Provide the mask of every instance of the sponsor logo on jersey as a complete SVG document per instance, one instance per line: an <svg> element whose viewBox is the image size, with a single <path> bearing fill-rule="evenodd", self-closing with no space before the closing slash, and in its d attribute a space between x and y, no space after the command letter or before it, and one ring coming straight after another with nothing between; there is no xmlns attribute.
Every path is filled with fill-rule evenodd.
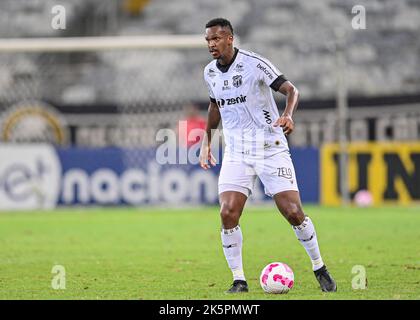
<svg viewBox="0 0 420 320"><path fill-rule="evenodd" d="M242 85L242 76L240 75L235 75L237 76L233 76L232 79L233 81L233 85L237 88Z"/></svg>
<svg viewBox="0 0 420 320"><path fill-rule="evenodd" d="M262 110L264 115L265 120L267 124L271 124L272 122L271 115L270 117L270 112L266 110Z"/></svg>
<svg viewBox="0 0 420 320"><path fill-rule="evenodd" d="M240 95L240 96L235 98L219 99L218 98L217 103L219 107L219 108L223 108L226 105L232 105L240 103L242 103L246 102L246 96Z"/></svg>
<svg viewBox="0 0 420 320"><path fill-rule="evenodd" d="M266 66L264 66L259 63L258 62L257 68L261 70L267 75L270 80L273 80L274 77L273 76L269 70L268 70Z"/></svg>
<svg viewBox="0 0 420 320"><path fill-rule="evenodd" d="M226 90L230 90L231 88L229 85L228 80L224 80L224 86L222 87L222 91Z"/></svg>
<svg viewBox="0 0 420 320"><path fill-rule="evenodd" d="M242 72L244 69L243 63L241 62L239 63L237 63L234 69L236 72Z"/></svg>

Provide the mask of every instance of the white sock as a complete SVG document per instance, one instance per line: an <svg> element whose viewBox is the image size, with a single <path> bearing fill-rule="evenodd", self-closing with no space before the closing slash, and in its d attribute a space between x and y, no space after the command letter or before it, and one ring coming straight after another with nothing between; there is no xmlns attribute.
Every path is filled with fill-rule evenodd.
<svg viewBox="0 0 420 320"><path fill-rule="evenodd" d="M298 226L292 226L298 239L301 243L305 249L310 258L312 263L313 271L320 269L324 264L321 256L319 248L316 234L314 226L310 218L306 216L302 224Z"/></svg>
<svg viewBox="0 0 420 320"><path fill-rule="evenodd" d="M226 258L228 265L232 272L234 280L246 280L244 275L242 263L242 233L239 225L231 229L222 229L221 233L221 237L223 248L224 254Z"/></svg>

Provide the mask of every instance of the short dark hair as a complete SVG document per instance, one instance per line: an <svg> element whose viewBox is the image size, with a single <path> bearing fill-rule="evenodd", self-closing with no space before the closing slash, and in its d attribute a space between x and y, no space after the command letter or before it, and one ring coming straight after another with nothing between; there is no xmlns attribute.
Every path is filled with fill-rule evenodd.
<svg viewBox="0 0 420 320"><path fill-rule="evenodd" d="M233 36L233 28L229 20L228 20L224 18L215 18L211 20L204 26L207 28L209 28L215 26L228 27L232 34Z"/></svg>

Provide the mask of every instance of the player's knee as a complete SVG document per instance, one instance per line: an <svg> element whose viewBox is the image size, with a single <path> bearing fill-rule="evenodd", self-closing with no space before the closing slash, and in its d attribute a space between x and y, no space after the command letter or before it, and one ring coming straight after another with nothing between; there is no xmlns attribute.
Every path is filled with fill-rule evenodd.
<svg viewBox="0 0 420 320"><path fill-rule="evenodd" d="M301 208L298 204L293 203L289 203L283 207L281 211L291 225L300 225L304 220L304 214Z"/></svg>
<svg viewBox="0 0 420 320"><path fill-rule="evenodd" d="M234 206L228 205L229 204L225 204L221 206L220 214L221 218L224 228L228 229L236 227L238 225L240 213L239 210L235 209Z"/></svg>

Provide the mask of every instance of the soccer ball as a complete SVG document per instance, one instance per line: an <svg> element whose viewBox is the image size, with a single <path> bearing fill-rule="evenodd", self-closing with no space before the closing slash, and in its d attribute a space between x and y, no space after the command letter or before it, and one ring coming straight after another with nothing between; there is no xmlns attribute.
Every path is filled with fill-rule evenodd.
<svg viewBox="0 0 420 320"><path fill-rule="evenodd" d="M357 206L362 207L368 207L372 205L373 203L373 197L371 193L367 190L360 190L355 194L354 198L354 202L355 202Z"/></svg>
<svg viewBox="0 0 420 320"><path fill-rule="evenodd" d="M260 284L262 288L266 293L283 294L287 293L294 285L294 274L291 268L287 264L279 262L272 262L265 267L262 271L260 277Z"/></svg>

